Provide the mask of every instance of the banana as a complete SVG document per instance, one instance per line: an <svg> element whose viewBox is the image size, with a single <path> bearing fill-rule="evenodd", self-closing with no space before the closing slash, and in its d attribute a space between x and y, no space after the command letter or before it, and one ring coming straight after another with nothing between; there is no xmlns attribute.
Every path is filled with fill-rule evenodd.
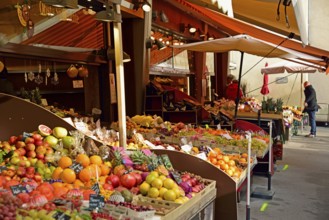
<svg viewBox="0 0 329 220"><path fill-rule="evenodd" d="M27 22L25 20L23 16L22 11L20 6L15 7L17 8L17 12L18 18L22 26L26 27L27 26Z"/></svg>

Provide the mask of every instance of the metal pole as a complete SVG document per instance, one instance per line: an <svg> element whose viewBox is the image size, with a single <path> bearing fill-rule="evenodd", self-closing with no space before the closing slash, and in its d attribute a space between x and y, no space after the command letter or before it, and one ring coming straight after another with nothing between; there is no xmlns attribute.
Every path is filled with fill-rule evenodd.
<svg viewBox="0 0 329 220"><path fill-rule="evenodd" d="M238 85L237 96L235 100L235 105L236 103L234 117L236 120L237 116L238 107L239 99L240 87L241 83L242 73L242 69L244 54L244 52L241 52L240 67L239 72Z"/></svg>
<svg viewBox="0 0 329 220"><path fill-rule="evenodd" d="M269 141L269 157L268 174L268 191L272 190L271 189L271 184L272 168L272 121L270 121L269 124L269 136L270 134Z"/></svg>
<svg viewBox="0 0 329 220"><path fill-rule="evenodd" d="M248 152L247 169L247 196L246 213L246 220L249 220L250 218L250 189L251 187L250 182L251 174L250 176L251 168L250 164L251 150L251 133L248 133L247 137L248 139Z"/></svg>
<svg viewBox="0 0 329 220"><path fill-rule="evenodd" d="M120 146L126 148L127 141L126 140L126 115L125 94L124 77L123 58L122 37L121 23L119 22L113 22L114 45L115 57L116 74L117 90L118 109L119 129L119 140ZM120 11L120 5L116 5L118 11Z"/></svg>
<svg viewBox="0 0 329 220"><path fill-rule="evenodd" d="M303 92L303 72L301 75L301 90L300 105L300 109L301 111L304 106L303 103L303 94L302 96ZM302 116L301 125L301 133L303 136L303 129L304 125L303 121L303 117Z"/></svg>

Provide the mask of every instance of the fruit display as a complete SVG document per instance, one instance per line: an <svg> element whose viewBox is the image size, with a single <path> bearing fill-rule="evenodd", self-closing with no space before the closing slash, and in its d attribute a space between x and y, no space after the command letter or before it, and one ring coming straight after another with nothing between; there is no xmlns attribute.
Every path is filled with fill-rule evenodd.
<svg viewBox="0 0 329 220"><path fill-rule="evenodd" d="M175 171L167 155L156 155L147 149L131 151L118 147L100 146L88 145L88 138L77 131L69 131L62 127L49 128L45 125L41 125L34 131L12 136L4 141L0 141L0 208L5 211L0 213L0 219L94 219L98 218L115 219L116 214L131 220L134 216L151 216L164 210L164 208L152 208L152 203L148 203L148 199L164 200L172 203L179 207L192 199L210 184L210 180L206 180L191 173ZM111 215L107 208L115 209L115 214Z"/></svg>

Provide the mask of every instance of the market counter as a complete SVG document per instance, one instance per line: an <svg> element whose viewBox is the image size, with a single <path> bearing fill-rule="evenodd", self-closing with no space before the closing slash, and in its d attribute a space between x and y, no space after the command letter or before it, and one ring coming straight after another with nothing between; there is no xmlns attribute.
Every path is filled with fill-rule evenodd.
<svg viewBox="0 0 329 220"><path fill-rule="evenodd" d="M216 182L216 188L217 192L215 202L215 219L237 219L237 203L236 182L230 177L225 173L216 167L206 161L191 155L181 152L177 151L165 150L153 150L157 155L166 154L168 155L172 163L174 168L178 170L184 170L189 172L194 173L208 179L215 180Z"/></svg>
<svg viewBox="0 0 329 220"><path fill-rule="evenodd" d="M11 135L16 134L22 134L27 131L34 131L41 124L47 123L47 126L51 127L60 126L65 128L69 130L76 130L76 128L72 126L61 118L36 104L14 96L0 93L0 107L1 111L0 118L0 140L7 140Z"/></svg>

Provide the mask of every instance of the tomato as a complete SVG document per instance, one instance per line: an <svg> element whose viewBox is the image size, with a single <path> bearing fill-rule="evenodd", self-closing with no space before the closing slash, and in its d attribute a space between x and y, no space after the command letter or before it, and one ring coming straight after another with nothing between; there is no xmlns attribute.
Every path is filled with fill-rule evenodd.
<svg viewBox="0 0 329 220"><path fill-rule="evenodd" d="M123 174L125 175L121 176L120 181L122 186L126 187L127 189L131 189L134 185L135 187L136 182L136 178L132 174L128 173L129 174Z"/></svg>

